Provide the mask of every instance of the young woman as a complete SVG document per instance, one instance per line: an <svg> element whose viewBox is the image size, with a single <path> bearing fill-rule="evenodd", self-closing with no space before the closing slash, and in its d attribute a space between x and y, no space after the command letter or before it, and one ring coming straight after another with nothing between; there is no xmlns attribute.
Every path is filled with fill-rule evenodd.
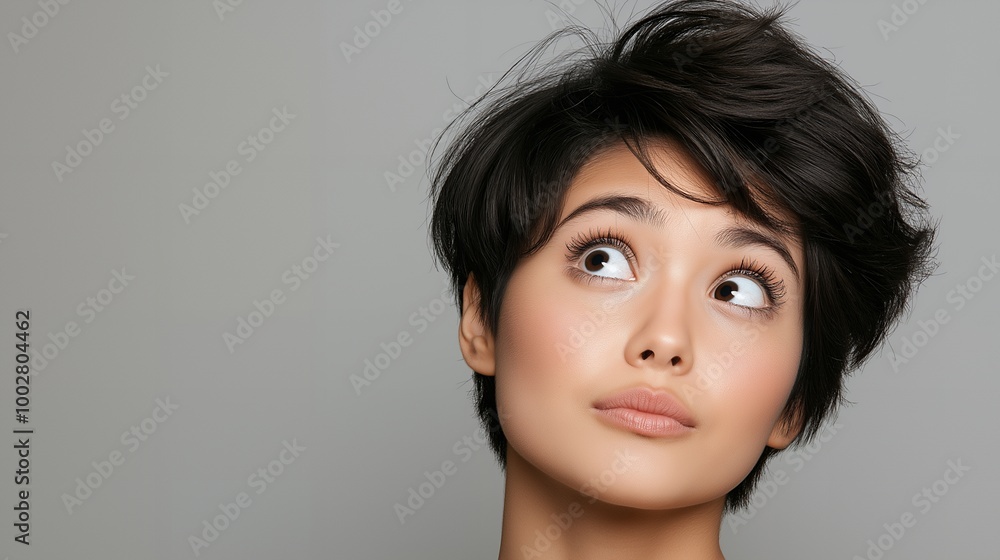
<svg viewBox="0 0 1000 560"><path fill-rule="evenodd" d="M663 3L606 45L585 34L589 46L553 67L529 73L474 105L434 173L432 234L437 254L448 270L461 314L458 345L474 374L476 407L506 477L500 558L722 558L718 533L724 512L745 506L770 456L794 442L807 442L839 404L843 377L873 354L931 266L932 230L924 203L912 190L916 161L852 82L782 27L779 10L761 11L718 0L682 0Z"/></svg>

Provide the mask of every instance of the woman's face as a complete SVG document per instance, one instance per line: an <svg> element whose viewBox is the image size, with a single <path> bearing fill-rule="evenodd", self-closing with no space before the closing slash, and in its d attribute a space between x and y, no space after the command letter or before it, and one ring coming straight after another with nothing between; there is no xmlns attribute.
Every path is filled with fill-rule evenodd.
<svg viewBox="0 0 1000 560"><path fill-rule="evenodd" d="M800 244L738 217L729 207L696 203L674 194L657 182L624 145L602 153L587 163L569 187L555 233L542 249L519 262L504 293L497 334L485 352L465 356L475 370L496 376L497 404L509 451L560 483L610 503L648 509L663 509L707 502L724 496L749 473L766 445L782 449L798 433L778 423L798 370L803 338L801 311L804 264ZM664 144L653 153L659 172L680 190L706 197L717 197L706 174L685 154ZM615 398L631 389L639 396Z"/></svg>

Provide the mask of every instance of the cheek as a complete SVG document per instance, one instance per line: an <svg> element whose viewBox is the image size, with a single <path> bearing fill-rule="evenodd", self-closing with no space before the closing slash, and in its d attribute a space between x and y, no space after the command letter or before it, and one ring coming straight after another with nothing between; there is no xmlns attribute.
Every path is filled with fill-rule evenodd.
<svg viewBox="0 0 1000 560"><path fill-rule="evenodd" d="M540 421L551 422L543 417L557 410L571 399L573 377L572 366L577 357L570 340L573 329L579 326L575 315L562 303L553 297L544 297L546 293L535 285L531 291L520 289L523 283L514 278L509 284L500 313L500 327L496 344L496 368L497 400L504 420L504 431L510 441L516 442L521 434L539 431Z"/></svg>
<svg viewBox="0 0 1000 560"><path fill-rule="evenodd" d="M518 389L518 400L532 399L547 403L580 398L580 389L587 380L601 371L602 365L595 361L595 356L608 356L616 342L608 336L607 314L601 313L600 302L594 298L588 299L566 289L566 280L554 274L534 274L530 267L511 277L500 312L500 326L496 346L497 384Z"/></svg>
<svg viewBox="0 0 1000 560"><path fill-rule="evenodd" d="M697 380L700 391L695 395L703 395L704 404L707 409L706 429L718 430L724 444L743 456L742 461L751 467L762 451L785 405L797 373L801 353L802 333L793 323L762 330L743 331L723 350L718 353L718 358L701 371L702 379Z"/></svg>
<svg viewBox="0 0 1000 560"><path fill-rule="evenodd" d="M622 342L614 339L610 315L601 313L601 307L592 301L578 300L568 295L564 289L549 289L543 281L522 276L511 278L501 310L499 331L496 341L496 399L504 433L510 445L529 462L570 487L580 486L571 470L588 470L587 459L580 460L581 450L590 449L598 457L604 456L592 446L592 435L581 422L586 421L593 382L610 371L609 356L621 355ZM567 462L566 457L578 457L577 461Z"/></svg>

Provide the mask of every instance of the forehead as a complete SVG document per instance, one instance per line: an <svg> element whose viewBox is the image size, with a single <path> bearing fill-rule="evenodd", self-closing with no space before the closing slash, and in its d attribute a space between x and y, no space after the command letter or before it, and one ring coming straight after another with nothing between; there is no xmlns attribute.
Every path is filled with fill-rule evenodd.
<svg viewBox="0 0 1000 560"><path fill-rule="evenodd" d="M600 150L591 156L581 167L567 189L560 214L560 220L581 203L596 195L613 191L630 191L633 195L639 190L647 194L649 200L663 204L677 205L679 198L689 203L701 204L676 195L659 182L643 165L637 156L623 143L616 143ZM648 139L647 154L659 175L677 190L704 201L720 202L724 200L721 190L711 173L706 170L682 147L674 140L666 138ZM726 203L710 205L727 212L736 223L782 237L791 242L798 242L799 236L780 233L778 228L754 222ZM793 224L798 221L791 211L768 205L753 192L752 197L776 217Z"/></svg>
<svg viewBox="0 0 1000 560"><path fill-rule="evenodd" d="M636 190L636 187L645 187L651 197L665 189L623 142L602 149L593 155L581 168L569 187L562 215L596 193L618 189ZM685 192L703 199L719 199L719 194L710 175L674 141L663 139L649 141L648 153L658 172L668 183Z"/></svg>

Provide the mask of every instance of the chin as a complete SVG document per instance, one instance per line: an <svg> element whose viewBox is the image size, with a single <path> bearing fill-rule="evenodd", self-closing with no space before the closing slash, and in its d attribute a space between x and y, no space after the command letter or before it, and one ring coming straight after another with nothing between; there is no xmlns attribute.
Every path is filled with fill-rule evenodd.
<svg viewBox="0 0 1000 560"><path fill-rule="evenodd" d="M724 499L730 488L720 485L705 486L706 480L683 480L671 477L668 471L653 476L641 473L627 473L620 476L613 483L602 488L589 488L583 492L589 502L599 501L607 504L641 510L660 511L685 508ZM733 486L740 483L736 481Z"/></svg>
<svg viewBox="0 0 1000 560"><path fill-rule="evenodd" d="M744 478L738 472L713 472L714 479L705 477L706 470L691 466L669 465L672 461L636 446L616 446L598 450L595 445L583 452L579 449L562 449L557 452L535 454L528 450L527 456L523 456L536 472L571 491L579 493L584 505L600 502L606 504L642 510L664 510L684 508L721 499Z"/></svg>

